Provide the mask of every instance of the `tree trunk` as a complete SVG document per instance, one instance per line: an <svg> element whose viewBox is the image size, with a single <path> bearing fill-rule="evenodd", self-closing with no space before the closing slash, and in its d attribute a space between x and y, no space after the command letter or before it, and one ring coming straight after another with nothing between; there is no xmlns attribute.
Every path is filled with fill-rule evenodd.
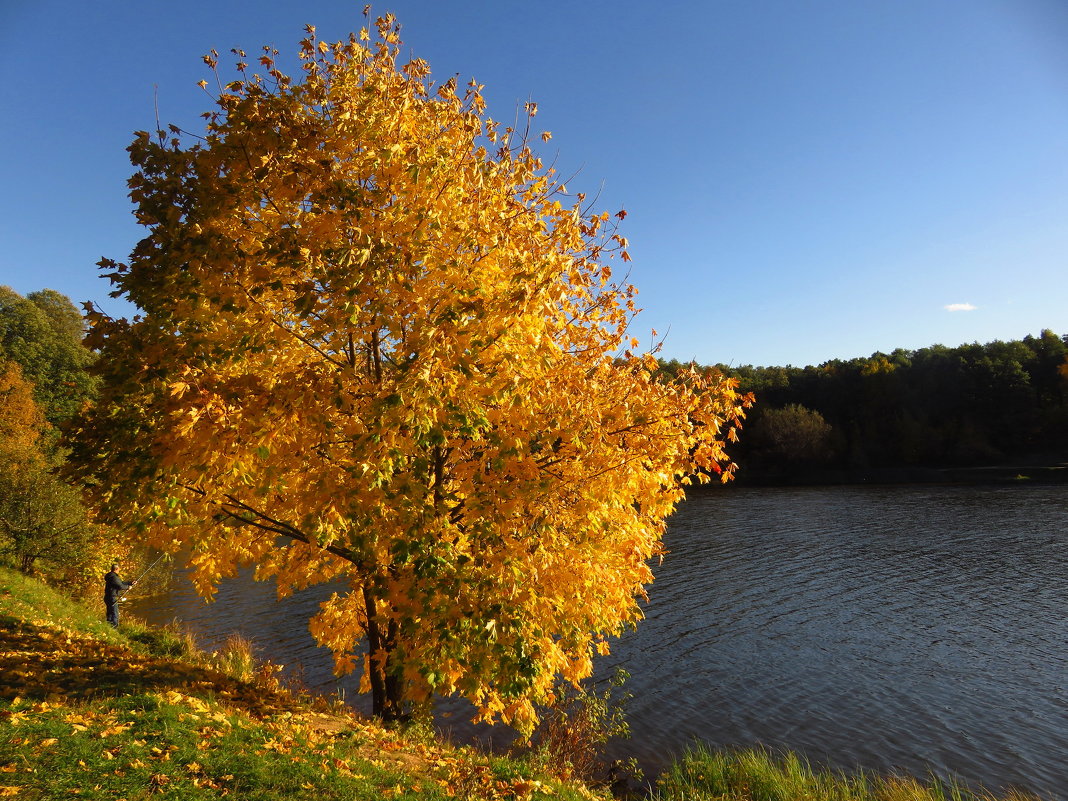
<svg viewBox="0 0 1068 801"><path fill-rule="evenodd" d="M372 714L386 722L405 719L405 704L403 680L396 672L392 657L397 641L398 633L396 621L390 621L384 625L378 618L373 596L367 586L363 589L367 620L367 634L369 653L368 666L372 697Z"/></svg>

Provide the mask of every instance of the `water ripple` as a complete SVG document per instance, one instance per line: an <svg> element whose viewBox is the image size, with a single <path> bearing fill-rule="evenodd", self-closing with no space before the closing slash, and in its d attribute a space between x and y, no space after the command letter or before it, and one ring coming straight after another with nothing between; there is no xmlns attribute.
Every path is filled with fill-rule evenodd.
<svg viewBox="0 0 1068 801"><path fill-rule="evenodd" d="M694 494L671 521L666 544L674 553L658 571L644 625L616 645L613 662L631 671L633 743L621 748L655 767L696 737L717 745L763 745L794 749L831 766L963 775L996 791L1013 784L1060 798L1068 779L1062 756L1068 735L1065 719L1065 627L1062 599L1068 595L1068 513L1062 488L921 487L719 491Z"/></svg>

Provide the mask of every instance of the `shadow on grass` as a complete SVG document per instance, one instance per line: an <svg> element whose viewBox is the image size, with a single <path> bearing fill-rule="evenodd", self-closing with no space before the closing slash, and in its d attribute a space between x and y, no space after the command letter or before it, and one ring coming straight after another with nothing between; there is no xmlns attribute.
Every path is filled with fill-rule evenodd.
<svg viewBox="0 0 1068 801"><path fill-rule="evenodd" d="M219 671L182 662L139 654L124 647L28 623L6 615L0 615L0 698L10 700L18 696L27 699L44 700L51 697L62 697L73 700L170 690L214 696L257 717L284 711L292 707L293 699L288 693L278 693L238 680Z"/></svg>

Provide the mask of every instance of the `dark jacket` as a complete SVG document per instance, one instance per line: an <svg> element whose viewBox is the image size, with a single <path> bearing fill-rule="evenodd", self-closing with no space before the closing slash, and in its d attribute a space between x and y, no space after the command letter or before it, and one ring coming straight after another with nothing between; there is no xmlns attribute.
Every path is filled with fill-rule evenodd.
<svg viewBox="0 0 1068 801"><path fill-rule="evenodd" d="M104 599L105 603L114 603L119 597L133 585L122 580L116 571L112 570L105 575L105 588Z"/></svg>

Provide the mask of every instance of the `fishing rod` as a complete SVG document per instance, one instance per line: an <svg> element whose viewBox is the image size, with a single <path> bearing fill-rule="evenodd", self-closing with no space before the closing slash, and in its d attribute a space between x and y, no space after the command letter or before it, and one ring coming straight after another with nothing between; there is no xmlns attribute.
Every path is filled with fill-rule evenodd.
<svg viewBox="0 0 1068 801"><path fill-rule="evenodd" d="M131 583L131 587L123 592L118 599L120 601L126 600L126 596L132 587L137 583L155 567L167 554L163 553L139 576Z"/></svg>

